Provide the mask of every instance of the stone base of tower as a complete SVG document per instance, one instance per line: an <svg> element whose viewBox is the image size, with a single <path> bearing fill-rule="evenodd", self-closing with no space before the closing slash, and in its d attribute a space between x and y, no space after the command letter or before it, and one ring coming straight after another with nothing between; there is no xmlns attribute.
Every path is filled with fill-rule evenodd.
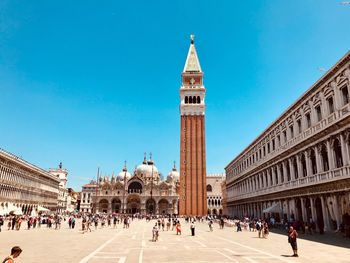
<svg viewBox="0 0 350 263"><path fill-rule="evenodd" d="M205 130L204 115L183 115L181 118L181 129L180 160L180 194L179 211L180 215L207 215L206 173L205 138Z"/></svg>

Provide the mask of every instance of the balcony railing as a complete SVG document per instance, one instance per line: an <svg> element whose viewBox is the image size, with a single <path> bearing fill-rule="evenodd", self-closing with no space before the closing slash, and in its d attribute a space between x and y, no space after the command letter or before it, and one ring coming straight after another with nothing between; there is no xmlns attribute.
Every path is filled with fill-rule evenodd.
<svg viewBox="0 0 350 263"><path fill-rule="evenodd" d="M346 104L346 105L324 118L313 126L305 130L299 134L295 136L284 144L278 147L273 151L268 154L251 165L239 174L237 175L227 177L227 184L233 181L250 172L258 167L262 164L271 160L277 156L282 154L284 151L289 149L294 146L311 137L317 133L321 130L325 129L334 124L334 122L338 121L343 118L349 115L350 111L350 104Z"/></svg>

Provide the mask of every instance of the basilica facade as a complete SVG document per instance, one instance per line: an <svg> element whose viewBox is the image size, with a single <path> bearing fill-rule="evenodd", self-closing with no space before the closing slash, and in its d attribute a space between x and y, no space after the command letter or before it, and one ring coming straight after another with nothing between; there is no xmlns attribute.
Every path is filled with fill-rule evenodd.
<svg viewBox="0 0 350 263"><path fill-rule="evenodd" d="M84 193L84 186L82 193L82 208L86 207L84 212L105 213L149 214L178 214L178 207L179 197L178 193L179 181L179 174L174 163L174 166L166 178L162 179L160 174L151 157L148 161L145 155L143 162L135 168L132 174L127 170L126 164L118 175L109 177L108 176L100 177L97 183L92 182L86 188L88 192ZM92 204L86 206L85 200Z"/></svg>
<svg viewBox="0 0 350 263"><path fill-rule="evenodd" d="M349 224L350 214L350 99L349 95L350 71L350 51L338 61L330 70L311 87L244 150L226 166L226 195L227 213L232 216L274 217L278 219L308 221L312 220L316 223L320 231L340 229L341 224Z"/></svg>

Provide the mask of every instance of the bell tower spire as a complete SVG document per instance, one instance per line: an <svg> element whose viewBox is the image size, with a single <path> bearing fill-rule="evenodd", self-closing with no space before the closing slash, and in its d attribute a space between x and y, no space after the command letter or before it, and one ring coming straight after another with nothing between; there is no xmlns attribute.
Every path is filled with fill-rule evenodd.
<svg viewBox="0 0 350 263"><path fill-rule="evenodd" d="M182 75L182 84L180 88L180 110L181 120L180 143L180 215L207 215L206 179L206 166L205 143L205 94L206 90L203 84L203 74L200 64L194 42L194 35L190 36L190 45Z"/></svg>

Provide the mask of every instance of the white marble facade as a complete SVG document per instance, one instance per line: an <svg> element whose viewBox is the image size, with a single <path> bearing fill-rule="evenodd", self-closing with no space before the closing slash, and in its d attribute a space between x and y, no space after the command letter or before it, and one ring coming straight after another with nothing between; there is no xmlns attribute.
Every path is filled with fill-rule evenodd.
<svg viewBox="0 0 350 263"><path fill-rule="evenodd" d="M0 214L5 214L14 213L19 214L34 215L41 211L48 209L56 212L59 189L59 179L46 171L4 150L0 150Z"/></svg>
<svg viewBox="0 0 350 263"><path fill-rule="evenodd" d="M314 220L320 230L334 230L339 228L344 218L349 216L350 212L350 106L349 102L350 62L350 51L340 60L293 104L255 140L241 153L225 167L226 173L227 211L228 215L240 217L246 216L265 217L273 216L280 219L309 221Z"/></svg>

